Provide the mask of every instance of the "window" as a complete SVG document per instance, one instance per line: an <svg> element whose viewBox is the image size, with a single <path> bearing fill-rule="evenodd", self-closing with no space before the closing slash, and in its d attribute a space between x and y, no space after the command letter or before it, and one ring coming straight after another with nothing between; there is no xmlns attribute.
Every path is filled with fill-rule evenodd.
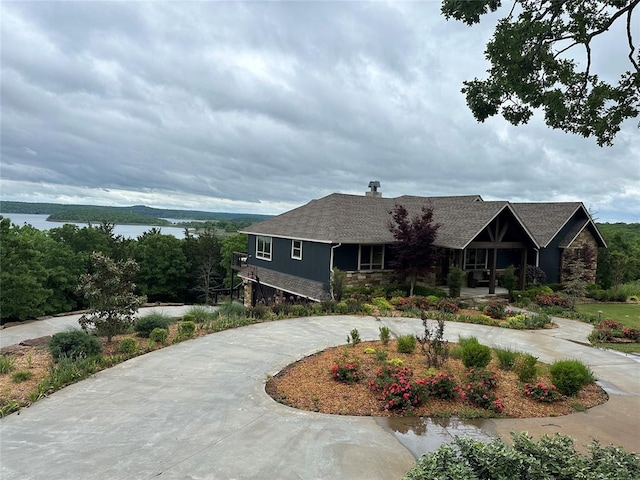
<svg viewBox="0 0 640 480"><path fill-rule="evenodd" d="M302 260L302 241L300 240L292 240L291 258L294 259L298 260Z"/></svg>
<svg viewBox="0 0 640 480"><path fill-rule="evenodd" d="M384 245L360 245L360 255L359 270L374 270L383 268L384 258Z"/></svg>
<svg viewBox="0 0 640 480"><path fill-rule="evenodd" d="M264 236L257 236L256 241L256 257L265 260L272 260L272 238Z"/></svg>
<svg viewBox="0 0 640 480"><path fill-rule="evenodd" d="M469 249L465 251L465 270L483 270L487 268L487 249Z"/></svg>

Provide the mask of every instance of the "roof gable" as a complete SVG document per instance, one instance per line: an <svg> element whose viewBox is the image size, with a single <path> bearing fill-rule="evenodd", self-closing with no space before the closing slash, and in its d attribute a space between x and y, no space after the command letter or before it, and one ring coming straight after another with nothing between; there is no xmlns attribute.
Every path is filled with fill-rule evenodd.
<svg viewBox="0 0 640 480"><path fill-rule="evenodd" d="M566 235L572 238L563 238L562 243L571 242L588 224L603 247L607 245L604 241L590 215L584 206L581 202L558 202L544 203L540 202L538 203L513 203L512 206L517 213L530 230L540 247L545 248L554 240L563 228L574 216L579 215L583 217L583 221L578 224Z"/></svg>

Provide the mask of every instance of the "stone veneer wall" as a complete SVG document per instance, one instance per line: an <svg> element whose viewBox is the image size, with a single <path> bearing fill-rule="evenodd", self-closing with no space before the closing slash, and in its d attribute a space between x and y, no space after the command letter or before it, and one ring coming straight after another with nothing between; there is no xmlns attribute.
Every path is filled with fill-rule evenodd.
<svg viewBox="0 0 640 480"><path fill-rule="evenodd" d="M405 283L405 278L399 278L396 272L392 270L360 270L358 271L345 271L346 276L344 283L344 287L356 287L373 286L386 285L396 283ZM416 283L419 285L430 286L435 286L435 273L418 278Z"/></svg>
<svg viewBox="0 0 640 480"><path fill-rule="evenodd" d="M243 298L244 306L248 308L252 307L252 297L253 293L254 283L245 280L244 283L243 293L244 292Z"/></svg>
<svg viewBox="0 0 640 480"><path fill-rule="evenodd" d="M561 273L565 271L565 263L567 259L575 250L580 249L587 245L593 249L594 253L594 259L591 265L585 265L585 280L589 283L595 283L597 267L598 244L591 231L585 228L568 248L564 249L561 260ZM565 281L561 274L561 282Z"/></svg>

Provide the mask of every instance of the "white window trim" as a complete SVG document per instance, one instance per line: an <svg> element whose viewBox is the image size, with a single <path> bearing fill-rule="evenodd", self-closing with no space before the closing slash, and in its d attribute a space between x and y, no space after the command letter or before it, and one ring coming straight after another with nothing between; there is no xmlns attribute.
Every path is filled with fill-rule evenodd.
<svg viewBox="0 0 640 480"><path fill-rule="evenodd" d="M302 260L303 252L303 241L301 240L297 240L293 239L291 245L291 258L297 260ZM299 250L299 254L297 256L295 253L296 250ZM296 243L299 243L299 248L295 247Z"/></svg>
<svg viewBox="0 0 640 480"><path fill-rule="evenodd" d="M371 247L371 252L373 255L373 247L382 247L382 257L380 267L379 269L375 268L371 268L373 265L370 258L366 265L369 265L369 268L363 269L367 271L381 270L384 268L385 254L386 250L385 245L371 244L359 244L358 266L358 270L363 270L362 265L362 247L365 246Z"/></svg>
<svg viewBox="0 0 640 480"><path fill-rule="evenodd" d="M256 258L267 261L272 261L272 255L273 241L272 237L268 236L256 236ZM260 239L262 239L264 245L268 242L269 247L268 252L266 250L260 251L259 248Z"/></svg>

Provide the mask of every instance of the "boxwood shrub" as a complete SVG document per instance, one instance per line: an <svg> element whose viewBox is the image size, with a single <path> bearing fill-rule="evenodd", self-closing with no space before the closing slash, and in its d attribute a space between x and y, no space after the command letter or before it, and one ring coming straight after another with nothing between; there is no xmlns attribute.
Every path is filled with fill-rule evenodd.
<svg viewBox="0 0 640 480"><path fill-rule="evenodd" d="M167 329L172 320L171 318L163 314L158 313L154 313L138 318L134 325L134 329L140 337L148 338L153 330L157 328Z"/></svg>
<svg viewBox="0 0 640 480"><path fill-rule="evenodd" d="M49 343L49 350L54 360L57 361L63 357L66 357L73 360L85 357L89 357L100 354L102 350L102 346L96 337L78 329L55 333Z"/></svg>
<svg viewBox="0 0 640 480"><path fill-rule="evenodd" d="M594 381L595 377L592 372L585 364L578 360L561 360L553 363L549 368L552 382L560 393L569 396L573 396L577 394L582 387Z"/></svg>

